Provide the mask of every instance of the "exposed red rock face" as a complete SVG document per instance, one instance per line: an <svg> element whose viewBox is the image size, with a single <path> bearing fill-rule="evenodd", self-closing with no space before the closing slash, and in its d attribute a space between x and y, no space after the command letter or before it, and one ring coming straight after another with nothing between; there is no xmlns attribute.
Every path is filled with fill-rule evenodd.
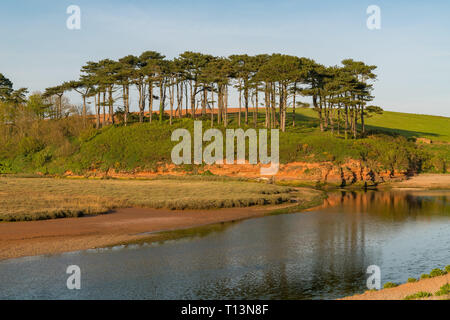
<svg viewBox="0 0 450 320"><path fill-rule="evenodd" d="M278 172L274 178L281 180L298 180L311 182L339 184L346 186L357 183L361 183L373 184L396 180L400 180L406 177L406 172L394 172L383 169L379 166L375 170L364 165L361 161L350 160L345 163L340 165L329 162L312 163L308 162L294 162L286 164L281 164ZM261 176L260 170L263 165L241 164L242 165L232 164L219 164L199 166L193 167L193 171L187 171L186 167L169 164L161 163L152 171L139 170L138 168L132 172L121 172L111 169L106 172L94 171L89 172L88 175L92 176L124 178L137 178L154 177L162 175L168 175L181 176L194 173L210 173L220 176L255 178L271 178L266 176ZM74 173L68 171L65 175L74 176Z"/></svg>

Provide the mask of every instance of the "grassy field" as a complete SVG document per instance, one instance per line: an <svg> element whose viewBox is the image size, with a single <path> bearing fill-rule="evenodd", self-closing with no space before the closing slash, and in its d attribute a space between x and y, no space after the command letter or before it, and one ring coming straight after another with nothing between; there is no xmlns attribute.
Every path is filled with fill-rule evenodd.
<svg viewBox="0 0 450 320"><path fill-rule="evenodd" d="M184 209L203 209L233 207L243 207L255 205L276 204L288 201L292 198L295 190L292 188L260 183L255 183L235 180L208 178L187 178L152 180L119 180L69 179L0 177L0 221L11 221L34 220L79 216L105 213L112 209L120 207L138 207Z"/></svg>
<svg viewBox="0 0 450 320"><path fill-rule="evenodd" d="M402 113L385 111L382 115L375 115L372 117L367 119L367 124L369 129L377 129L397 133L407 137L418 138L427 138L433 141L439 141L450 142L450 118L434 116Z"/></svg>
<svg viewBox="0 0 450 320"><path fill-rule="evenodd" d="M385 111L381 114L376 114L366 119L367 130L376 130L394 133L410 138L427 138L436 141L450 142L450 118L446 117L416 114L403 113L397 112ZM296 109L297 119L301 125L306 125L309 123L314 123L317 118L317 114L313 109L305 108ZM287 111L291 112L292 110Z"/></svg>

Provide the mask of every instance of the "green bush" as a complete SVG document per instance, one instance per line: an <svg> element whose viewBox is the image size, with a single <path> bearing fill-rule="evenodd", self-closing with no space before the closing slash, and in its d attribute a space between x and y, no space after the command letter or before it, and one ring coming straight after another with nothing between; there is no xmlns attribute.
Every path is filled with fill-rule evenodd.
<svg viewBox="0 0 450 320"><path fill-rule="evenodd" d="M444 268L447 273L450 273L450 265L448 265Z"/></svg>
<svg viewBox="0 0 450 320"><path fill-rule="evenodd" d="M383 287L384 289L393 288L398 286L398 284L392 282L389 282L385 283Z"/></svg>
<svg viewBox="0 0 450 320"><path fill-rule="evenodd" d="M421 279L426 279L430 278L430 275L428 274L422 274L420 278Z"/></svg>
<svg viewBox="0 0 450 320"><path fill-rule="evenodd" d="M36 138L32 137L25 137L20 140L20 141L18 145L18 150L19 154L24 155L32 154L32 153L40 151L43 147L42 143Z"/></svg>
<svg viewBox="0 0 450 320"><path fill-rule="evenodd" d="M4 160L0 160L0 174L9 173L13 173L12 162L11 160L7 159L2 159Z"/></svg>
<svg viewBox="0 0 450 320"><path fill-rule="evenodd" d="M408 278L407 282L410 283L417 282L417 279L415 278Z"/></svg>
<svg viewBox="0 0 450 320"><path fill-rule="evenodd" d="M33 163L37 168L41 167L52 159L52 154L49 149L46 148L34 154L32 158L33 159Z"/></svg>
<svg viewBox="0 0 450 320"><path fill-rule="evenodd" d="M437 296L447 295L450 294L450 284L449 285L448 283L444 285L440 288L441 289L434 294Z"/></svg>
<svg viewBox="0 0 450 320"><path fill-rule="evenodd" d="M436 268L437 269L433 269L430 273L430 277L433 278L431 277L436 277L441 276L446 274L446 272L440 269Z"/></svg>
<svg viewBox="0 0 450 320"><path fill-rule="evenodd" d="M411 300L430 297L432 296L432 293L421 291L422 292L418 292L412 295L409 295L404 298L404 300Z"/></svg>

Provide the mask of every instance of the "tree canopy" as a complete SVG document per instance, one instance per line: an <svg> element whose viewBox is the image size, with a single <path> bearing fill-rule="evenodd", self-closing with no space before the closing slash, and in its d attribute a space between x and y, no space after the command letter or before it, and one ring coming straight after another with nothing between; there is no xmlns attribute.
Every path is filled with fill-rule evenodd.
<svg viewBox="0 0 450 320"><path fill-rule="evenodd" d="M276 53L271 55L263 54L252 56L245 54L237 54L226 57L218 57L198 52L185 51L173 59L168 59L161 53L154 51L145 51L140 56L128 55L117 60L105 59L98 61L89 61L81 67L80 79L68 81L46 89L41 98L46 99L52 98L55 119L64 117L62 107L64 94L72 90L80 94L83 101L82 114L85 119L89 119L88 100L93 99L96 128L120 121L126 126L130 120L133 91L136 97L139 122L152 121L155 112L154 101L159 100L158 116L160 123L168 113L171 125L173 117L205 118L209 109L212 125L216 123L227 127L233 115L238 126L250 124L250 112L253 110L253 125L257 128L259 107L264 107L264 128L279 128L284 132L288 124L288 108L292 110L292 126L295 126L295 107L310 105L303 99L309 99L312 107L318 114L320 131L330 130L339 134L344 133L346 138L350 136L356 137L365 132L364 119L372 113L380 112L379 107L366 107L373 99L373 84L376 79L375 66L351 59L344 59L341 65L333 66L325 66L308 58ZM0 73L0 100L18 104L25 103L26 89L13 90L11 82ZM239 99L238 112L228 110L232 94ZM43 116L40 108L32 107ZM244 120L241 121L242 107Z"/></svg>

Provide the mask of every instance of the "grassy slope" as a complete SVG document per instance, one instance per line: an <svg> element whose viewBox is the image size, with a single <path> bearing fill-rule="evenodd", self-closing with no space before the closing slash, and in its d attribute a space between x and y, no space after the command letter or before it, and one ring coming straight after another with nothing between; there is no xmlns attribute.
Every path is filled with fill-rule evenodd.
<svg viewBox="0 0 450 320"><path fill-rule="evenodd" d="M397 133L404 136L414 138L427 138L436 141L450 142L450 118L446 117L438 116L414 114L386 111L381 114L377 114L365 119L368 129L380 130L384 131ZM307 118L317 119L317 115L314 110L301 108L296 110L297 115Z"/></svg>
<svg viewBox="0 0 450 320"><path fill-rule="evenodd" d="M381 115L376 115L371 118L367 119L367 125L371 128L378 128L387 131L395 132L405 136L417 138L422 137L430 139L434 141L439 141L450 142L450 118L434 116L402 113L394 112L385 112Z"/></svg>
<svg viewBox="0 0 450 320"><path fill-rule="evenodd" d="M292 112L288 109L287 132L280 135L280 159L282 163L297 161L332 161L339 164L350 158L364 161L369 167L375 163L381 163L384 169L404 170L418 164L426 172L445 172L450 166L450 144L446 144L450 139L450 118L389 112L367 119L368 129L378 133L363 139L347 140L327 132L323 133L318 130L317 114L313 110L300 108L296 112L296 127L292 128ZM11 143L10 149L17 146L16 150L0 150L0 173L29 172L41 172L53 174L62 174L66 169L81 174L88 170L106 170L110 168L128 171L139 169L152 170L160 162L170 162L170 152L175 143L170 141L171 132L177 128L186 128L192 132L193 122L189 119L175 119L173 126L157 123L133 124L128 126L106 127L99 131L91 130L75 137L69 137L56 144L49 139L37 138ZM428 137L435 141L442 141L444 144L418 145L410 138ZM259 127L263 127L264 115L261 111L259 117ZM236 127L236 114L230 116L232 122L230 127ZM204 129L210 128L208 115L203 124ZM186 165L184 170L189 171L195 169ZM392 132L385 135L379 132ZM8 157L2 159L2 153Z"/></svg>

